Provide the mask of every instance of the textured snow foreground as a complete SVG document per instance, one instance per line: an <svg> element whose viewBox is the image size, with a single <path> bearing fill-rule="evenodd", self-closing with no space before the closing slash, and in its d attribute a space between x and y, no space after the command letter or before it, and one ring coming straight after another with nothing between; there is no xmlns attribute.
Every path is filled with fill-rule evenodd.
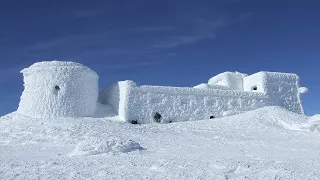
<svg viewBox="0 0 320 180"><path fill-rule="evenodd" d="M155 179L292 179L320 179L320 121L315 118L311 119L285 110L278 107L267 107L238 115L210 120L182 122L167 124L155 124L133 125L128 123L100 118L62 119L46 120L32 119L13 113L0 118L0 179Z"/></svg>

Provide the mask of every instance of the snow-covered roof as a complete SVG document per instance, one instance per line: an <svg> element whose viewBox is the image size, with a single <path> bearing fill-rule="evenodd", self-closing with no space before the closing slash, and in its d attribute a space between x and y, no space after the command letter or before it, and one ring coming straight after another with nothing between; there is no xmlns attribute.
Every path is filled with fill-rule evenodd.
<svg viewBox="0 0 320 180"><path fill-rule="evenodd" d="M260 71L260 72L255 73L249 76L260 74L263 74L267 76L268 77L276 78L281 79L294 79L299 80L299 76L298 75L293 73L277 72L264 71Z"/></svg>
<svg viewBox="0 0 320 180"><path fill-rule="evenodd" d="M236 72L227 71L225 72L220 73L217 75L215 76L221 76L230 75L236 77L245 77L249 75L242 73L235 71Z"/></svg>
<svg viewBox="0 0 320 180"><path fill-rule="evenodd" d="M93 74L98 75L96 72L82 64L74 62L68 61L61 61L55 60L53 61L44 61L35 63L29 67L27 68L22 69L20 72L24 74L34 73L37 72L50 69L63 68L74 69L90 72Z"/></svg>
<svg viewBox="0 0 320 180"><path fill-rule="evenodd" d="M201 83L201 84L195 86L192 88L209 88L209 85L205 83Z"/></svg>
<svg viewBox="0 0 320 180"><path fill-rule="evenodd" d="M237 72L232 72L228 71L226 72L220 73L217 75L209 79L208 82L210 84L214 84L218 81L224 79L228 78L226 77L242 78L247 77L248 75L243 73Z"/></svg>

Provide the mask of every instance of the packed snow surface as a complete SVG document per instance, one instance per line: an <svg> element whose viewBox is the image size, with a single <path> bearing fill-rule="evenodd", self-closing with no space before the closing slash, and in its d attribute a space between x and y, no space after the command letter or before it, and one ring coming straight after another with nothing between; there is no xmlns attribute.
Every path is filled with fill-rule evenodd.
<svg viewBox="0 0 320 180"><path fill-rule="evenodd" d="M294 113L278 107L267 107L233 116L195 121L160 124L155 123L149 124L136 125L121 121L116 121L116 117L104 118L78 118L35 119L20 115L15 112L0 118L0 179L114 179L203 179L320 179L320 125L319 121Z"/></svg>
<svg viewBox="0 0 320 180"><path fill-rule="evenodd" d="M83 155L93 155L112 152L129 152L131 151L143 149L139 144L131 140L122 140L121 138L115 137L110 138L109 136L108 138L102 137L104 138L98 137L88 137L88 139L84 140L77 144L74 150L70 155L72 156Z"/></svg>
<svg viewBox="0 0 320 180"><path fill-rule="evenodd" d="M310 119L315 120L320 120L320 114L316 114L316 115L310 117Z"/></svg>
<svg viewBox="0 0 320 180"><path fill-rule="evenodd" d="M221 73L209 79L208 82L209 85L216 86L216 85L224 87L226 89L238 90L243 91L243 78L249 75L237 72L223 72L225 73Z"/></svg>

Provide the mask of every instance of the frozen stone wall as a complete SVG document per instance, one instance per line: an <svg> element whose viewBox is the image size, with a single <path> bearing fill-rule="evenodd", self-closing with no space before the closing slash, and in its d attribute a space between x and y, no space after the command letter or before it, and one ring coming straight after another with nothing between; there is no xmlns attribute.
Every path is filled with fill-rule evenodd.
<svg viewBox="0 0 320 180"><path fill-rule="evenodd" d="M24 81L24 90L22 94L18 109L18 113L28 116L36 118L70 117L77 117L92 116L95 110L98 97L98 75L90 69L78 63L58 61L45 61L36 63L29 67L22 70Z"/></svg>
<svg viewBox="0 0 320 180"><path fill-rule="evenodd" d="M266 93L270 98L275 105L277 105L287 109L294 112L303 114L304 112L302 105L301 97L300 96L301 94L299 90L300 86L299 85L299 78L296 74L286 73L264 72L266 79Z"/></svg>
<svg viewBox="0 0 320 180"><path fill-rule="evenodd" d="M218 117L236 114L266 106L279 106L297 113L303 113L302 105L300 96L299 85L299 80L298 75L286 73L261 72L248 76L240 73L235 76L234 72L230 77L223 73L210 80L208 84L201 84L192 88L188 87L147 86L137 86L133 81L122 81L118 83L119 99L119 116L125 120L129 121L136 120L140 123L148 123L153 122L153 118L156 113L160 114L162 118L162 122L170 122L203 119L207 119L211 117ZM232 82L238 82L237 86L232 86ZM117 104L117 101L110 100L110 102ZM240 77L244 77L242 81L239 80ZM242 88L238 87L242 83ZM232 90L225 88L231 88Z"/></svg>
<svg viewBox="0 0 320 180"><path fill-rule="evenodd" d="M226 90L212 89L202 89L183 87L150 86L137 86L131 81L123 81L118 83L123 85L123 97L119 104L119 116L128 121L136 120L140 123L151 123L156 112L158 112L162 117L162 122L189 121L187 120L209 119L210 117L218 117L235 114L265 106L269 104L268 98L264 93Z"/></svg>

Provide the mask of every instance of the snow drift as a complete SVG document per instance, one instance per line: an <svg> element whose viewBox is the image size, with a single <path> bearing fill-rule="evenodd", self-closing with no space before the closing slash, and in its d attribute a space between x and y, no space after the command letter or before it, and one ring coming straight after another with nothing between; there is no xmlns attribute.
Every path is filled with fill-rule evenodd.
<svg viewBox="0 0 320 180"><path fill-rule="evenodd" d="M117 137L110 137L106 138L96 137L87 137L89 138L78 143L73 151L70 155L71 156L91 155L95 155L109 153L125 153L138 150L142 150L143 149L140 145L140 144L132 140L125 140L121 138Z"/></svg>
<svg viewBox="0 0 320 180"><path fill-rule="evenodd" d="M320 122L320 114L317 114L312 116L309 118L312 120L319 120Z"/></svg>
<svg viewBox="0 0 320 180"><path fill-rule="evenodd" d="M288 111L280 107L267 107L237 115L220 118L165 124L152 124L134 125L126 122L112 121L108 118L84 118L34 119L15 112L0 118L0 179L105 179L133 179L137 177L141 179L319 179L320 139L319 132L313 128L314 123L306 116Z"/></svg>
<svg viewBox="0 0 320 180"><path fill-rule="evenodd" d="M291 179L320 179L319 159L320 137L318 132L313 129L313 125L308 117L288 111L280 107L267 107L237 115L209 120L203 120L165 124L152 124L134 125L124 122L111 121L107 118L82 118L34 119L15 112L0 118L0 179L87 179L133 179L137 177L141 179Z"/></svg>

